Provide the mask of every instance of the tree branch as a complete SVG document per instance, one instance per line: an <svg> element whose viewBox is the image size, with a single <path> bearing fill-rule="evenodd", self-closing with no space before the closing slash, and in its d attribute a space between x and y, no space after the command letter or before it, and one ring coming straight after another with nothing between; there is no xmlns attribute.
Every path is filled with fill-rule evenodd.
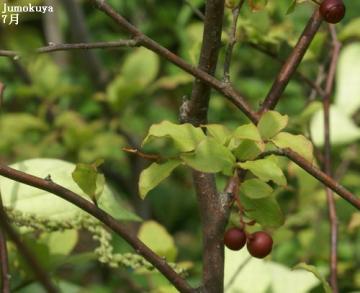
<svg viewBox="0 0 360 293"><path fill-rule="evenodd" d="M72 0L61 0L67 14L69 20L70 26L70 32L74 41L88 43L90 40L90 35L86 23L84 13L80 4L80 2ZM94 84L101 88L105 86L108 76L108 74L105 69L102 65L100 60L94 52L90 51L83 51L79 56L83 61L85 66L88 70L89 75L91 79Z"/></svg>
<svg viewBox="0 0 360 293"><path fill-rule="evenodd" d="M195 14L199 17L200 20L204 21L205 19L205 15L195 6L188 0L184 0L184 1L190 8L194 13Z"/></svg>
<svg viewBox="0 0 360 293"><path fill-rule="evenodd" d="M5 230L1 229L0 230L0 260L1 280L1 293L10 293L10 275L9 270L8 253L7 249L6 242ZM0 194L0 212L3 212L3 205L2 201L1 192Z"/></svg>
<svg viewBox="0 0 360 293"><path fill-rule="evenodd" d="M22 241L18 235L11 226L8 221L8 219L3 209L4 208L0 208L0 225L2 230L6 232L9 238L16 246L19 252L24 258L28 263L34 274L38 280L42 285L46 291L51 293L55 293L60 292L54 285L45 270L41 266L38 262L34 255L29 249Z"/></svg>
<svg viewBox="0 0 360 293"><path fill-rule="evenodd" d="M332 49L330 66L326 81L325 95L323 100L324 122L324 170L327 175L331 176L331 152L330 129L330 99L332 92L336 70L337 63L341 46L337 38L337 37L334 25L329 25L329 28L331 36L333 49ZM330 242L330 283L334 293L338 293L337 270L337 249L338 231L336 207L333 193L330 188L326 188L326 192L327 200L329 221L331 229Z"/></svg>
<svg viewBox="0 0 360 293"><path fill-rule="evenodd" d="M203 258L203 265L202 288L207 293L215 292L213 293L223 292L224 284L224 251L223 236L225 231L226 221L226 215L222 207L219 194L218 195L214 174L209 174L196 171L193 171L193 179L197 196L202 226ZM204 29L198 69L202 70L208 74L214 75L216 70L221 42L222 27L224 12L224 0L207 0L204 23ZM187 106L184 113L185 117L185 122L189 122L196 126L207 123L207 117L211 88L208 84L195 78L190 101L187 101Z"/></svg>
<svg viewBox="0 0 360 293"><path fill-rule="evenodd" d="M0 83L0 109L2 108L3 100L3 96L5 88L4 84L1 82Z"/></svg>
<svg viewBox="0 0 360 293"><path fill-rule="evenodd" d="M156 254L119 222L110 215L96 206L91 202L81 197L75 193L53 182L16 170L4 165L0 164L0 175L13 180L47 191L60 197L72 203L96 218L103 223L120 236L134 248L136 252L143 256L147 260L163 274L180 292L195 292L182 277L175 272L167 263L167 262Z"/></svg>
<svg viewBox="0 0 360 293"><path fill-rule="evenodd" d="M35 52L40 54L53 52L57 51L80 50L87 49L85 50L92 49L112 49L124 47L135 47L140 45L138 40L134 39L130 39L128 40L123 40L108 42L81 43L59 44L54 44L36 49ZM14 57L21 56L21 52L6 50L0 50L0 56L9 57Z"/></svg>
<svg viewBox="0 0 360 293"><path fill-rule="evenodd" d="M240 0L240 1L232 10L232 20L231 27L229 35L229 40L227 48L225 52L224 69L224 77L223 77L225 82L228 83L230 82L230 68L232 57L233 49L236 43L236 38L237 24L240 11L243 4L245 0Z"/></svg>
<svg viewBox="0 0 360 293"><path fill-rule="evenodd" d="M301 81L305 83L315 91L318 95L322 97L326 95L324 91L318 84L298 70L296 70L295 73L295 77L296 77ZM272 58L283 65L284 61L276 54L265 48L255 43L249 43L249 46L266 55Z"/></svg>
<svg viewBox="0 0 360 293"><path fill-rule="evenodd" d="M292 76L296 70L307 50L311 42L319 28L322 22L322 18L318 8L316 8L315 11L309 21L292 52L288 58L283 65L274 82L266 98L265 99L259 112L261 113L266 111L270 109L274 109L285 89Z"/></svg>
<svg viewBox="0 0 360 293"><path fill-rule="evenodd" d="M124 30L133 36L139 39L141 45L156 53L160 56L166 59L204 83L212 87L216 90L221 93L245 114L251 120L254 122L258 116L251 108L242 96L230 85L220 81L208 73L192 65L191 65L175 54L145 35L114 10L105 0L89 0L93 3L102 11L110 17Z"/></svg>
<svg viewBox="0 0 360 293"><path fill-rule="evenodd" d="M282 153L308 173L317 179L336 193L355 207L360 210L360 198L357 197L344 187L337 182L331 177L326 174L314 166L304 158L295 152L290 149L282 149Z"/></svg>

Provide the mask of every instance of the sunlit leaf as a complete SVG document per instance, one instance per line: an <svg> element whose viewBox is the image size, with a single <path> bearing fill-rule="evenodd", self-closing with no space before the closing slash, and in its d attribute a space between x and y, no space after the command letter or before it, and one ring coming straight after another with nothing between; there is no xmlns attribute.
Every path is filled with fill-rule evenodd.
<svg viewBox="0 0 360 293"><path fill-rule="evenodd" d="M341 113L345 114L349 116L355 113L360 107L360 43L352 43L342 49L339 59L337 69L337 74L336 78L337 84L335 99L335 104L340 111L341 109ZM338 128L343 130L341 126Z"/></svg>
<svg viewBox="0 0 360 293"><path fill-rule="evenodd" d="M250 140L243 140L238 143L236 148L232 150L237 159L241 161L252 160L256 159L264 150L266 145L262 142L258 142Z"/></svg>
<svg viewBox="0 0 360 293"><path fill-rule="evenodd" d="M152 139L171 138L179 150L179 151L184 152L188 152L194 150L201 140L206 137L201 128L197 128L192 125L188 123L182 124L181 125L166 121L160 122L162 123L152 125L149 130L148 134L143 141L142 145L149 143Z"/></svg>
<svg viewBox="0 0 360 293"><path fill-rule="evenodd" d="M229 130L223 125L219 124L208 124L203 126L207 129L207 134L212 137L219 141L220 143L225 145L227 142L231 134Z"/></svg>
<svg viewBox="0 0 360 293"><path fill-rule="evenodd" d="M327 281L319 272L315 266L309 265L305 263L301 263L297 265L292 269L298 270L299 269L305 270L312 273L317 279L321 281L325 293L331 293L333 292Z"/></svg>
<svg viewBox="0 0 360 293"><path fill-rule="evenodd" d="M282 170L281 169L271 157L266 157L268 158L252 161L247 161L242 163L238 163L239 166L244 169L249 170L256 176L260 178L262 180L266 182L271 180L272 181L280 185L285 186L287 182Z"/></svg>
<svg viewBox="0 0 360 293"><path fill-rule="evenodd" d="M294 293L308 293L320 283L311 273L304 271L293 271L289 268L283 265L270 260L257 259L251 256L246 249L242 249L239 251L233 251L229 249L225 249L225 270L224 283L227 288L226 292L231 293L245 292L258 293L274 292L279 293L285 293L289 292ZM242 267L241 272L237 273L240 266Z"/></svg>
<svg viewBox="0 0 360 293"><path fill-rule="evenodd" d="M71 220L83 215L87 215L87 213L71 203L53 194L0 176L0 187L5 207L10 207L17 211L47 219L62 220ZM88 200L90 199L79 187L72 178L71 174L75 168L75 164L56 159L30 159L10 166L13 168L41 178L46 178L74 192ZM106 184L102 195L98 201L98 206L119 220L139 220L138 216L127 210L117 199L117 197Z"/></svg>
<svg viewBox="0 0 360 293"><path fill-rule="evenodd" d="M332 145L340 145L350 143L360 138L360 128L352 121L351 117L347 116L343 111L344 108L339 108L338 106L332 105L330 109L330 140ZM321 110L315 114L311 122L311 130L313 138L314 143L319 146L323 145L324 141L324 122L323 111Z"/></svg>
<svg viewBox="0 0 360 293"><path fill-rule="evenodd" d="M275 111L267 111L267 112L263 114L258 124L258 128L262 138L265 139L269 139L276 135L277 134L283 129L287 126L288 120L288 116L286 115L282 115L279 113Z"/></svg>
<svg viewBox="0 0 360 293"><path fill-rule="evenodd" d="M312 144L305 136L301 135L295 135L285 132L281 132L277 135L271 140L277 147L282 148L289 148L295 152L299 154L305 158L310 162L314 161L313 160L313 148Z"/></svg>
<svg viewBox="0 0 360 293"><path fill-rule="evenodd" d="M166 230L163 226L158 223L154 221L148 221L143 223L139 230L138 235L139 239L145 243L149 247L157 254L161 257L164 257L167 261L171 261L171 262L175 261L177 254L177 249L175 245L174 241L172 237Z"/></svg>

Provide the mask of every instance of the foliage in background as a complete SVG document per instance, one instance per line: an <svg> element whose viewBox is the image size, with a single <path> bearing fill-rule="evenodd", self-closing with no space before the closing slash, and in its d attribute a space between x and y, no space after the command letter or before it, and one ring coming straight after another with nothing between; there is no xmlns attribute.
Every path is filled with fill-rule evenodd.
<svg viewBox="0 0 360 293"><path fill-rule="evenodd" d="M242 187L242 200L249 210L261 199L246 197L261 187L261 196L272 193L265 206L279 217L267 217L268 213L248 214L271 228L282 226L274 231L275 245L270 261L263 266L256 259L247 265L236 281L243 285L246 292L245 276L257 276L252 292L289 292L287 287L280 287L286 278L292 286L301 278L302 292L323 292L320 282L309 273L288 270L301 262L314 265L323 275L327 275L329 243L324 189L317 181L295 165L282 158L267 157L261 169L249 161L265 150L264 140L272 140L275 145L294 144L294 138L287 135L304 133L320 148L323 142L321 107L316 99L310 100L310 89L302 82L295 79L291 81L277 110L289 118L279 118L279 127L268 129L268 120L254 130L245 118L215 92L211 98L208 131L211 137L205 140L201 131L192 129L194 144L185 141L178 124L178 110L185 96L190 94L193 78L143 48L94 51L108 77L106 84L100 86L92 80L80 51L46 55L31 55L31 49L47 44L40 15L24 15L18 27L1 26L0 39L6 49L17 50L26 54L21 59L0 58L0 73L7 88L0 118L0 159L10 164L20 162L28 172L45 177L51 173L51 179L72 189L106 204L108 212L126 219L136 220L143 219L143 223L131 223L140 227L139 236L157 252L186 272L192 284L198 284L200 279L201 248L198 211L192 189L190 174L183 164L205 171L229 174L235 158L242 160L241 167L250 170L252 175ZM115 269L97 262L95 252L97 241L106 242L104 247L119 255L128 255L133 252L124 241L106 231L98 233L84 229L53 232L42 231L39 238L25 229L23 236L47 269L54 275L65 292L110 292L122 285L124 292L138 292L150 288L155 292L175 292L163 277L142 264L138 267L130 265L139 261L129 257L126 266ZM256 45L285 58L296 40L312 10L313 6L305 1L273 1L257 1L257 6L245 6L241 13L231 72L233 82L256 106L263 99L279 66L277 62L252 47ZM360 194L360 163L359 148L360 126L360 64L359 19L360 3L348 1L348 12L345 19L337 28L344 46L339 63L331 112L334 173L344 185L356 194ZM111 0L111 4L144 32L194 65L198 60L203 24L184 1L119 1ZM337 200L340 233L339 250L339 277L341 293L360 290L360 216L348 203ZM13 217L20 218L30 212L59 220L58 216L76 219L78 210L52 196L31 192L35 189L22 190L0 177L0 186L7 205L24 213ZM92 41L109 41L127 37L110 20L85 3L81 3ZM105 176L107 183L101 196L96 192L97 184L87 191L70 179L76 164L91 164L102 158L105 163L97 168ZM300 67L301 72L314 80L326 53L325 29L315 38ZM23 286L19 292L41 292L37 284L26 282L33 279L31 272L11 246L11 264L19 273L12 277L13 286ZM141 149L141 140L147 153L158 153L173 160L165 162L149 162L121 149L131 147ZM66 12L60 5L57 9L60 32L65 41L70 42L72 28ZM225 284L245 258L241 255L233 256L227 251ZM192 156L192 152L209 153L222 154L220 162L208 162ZM226 45L231 17L229 8L226 12L223 41ZM302 144L299 151L309 156L309 146L303 136L295 136ZM249 137L237 137L237 128L249 127ZM219 190L225 185L226 177L220 174L217 178ZM191 0L193 6L203 9L203 1ZM217 76L222 77L223 48ZM159 133L164 122L169 133ZM288 10L294 2L298 3L290 15ZM11 206L14 197L23 198ZM259 150L255 153L246 153L245 149ZM89 176L99 176L98 170ZM38 158L57 158L52 161ZM286 132L279 133L287 125ZM138 190L138 178L142 184ZM25 200L31 197L31 204Z"/></svg>

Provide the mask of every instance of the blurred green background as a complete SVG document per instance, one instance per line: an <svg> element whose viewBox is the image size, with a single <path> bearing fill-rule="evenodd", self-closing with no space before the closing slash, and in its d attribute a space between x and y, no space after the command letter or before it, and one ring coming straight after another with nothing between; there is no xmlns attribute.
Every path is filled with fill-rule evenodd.
<svg viewBox="0 0 360 293"><path fill-rule="evenodd" d="M9 164L32 158L56 158L75 163L90 163L102 157L105 161L101 168L109 184L126 206L146 221L151 219L161 224L173 238L169 245L177 251L177 262L186 262L189 267L188 278L194 285L199 284L201 277L201 235L198 211L189 170L182 167L157 188L143 202L139 197L137 187L139 173L150 163L140 158L122 151L123 147L139 147L150 126L163 120L178 121L178 112L184 96L191 94L193 78L144 48L126 48L106 50L57 52L49 54L34 55L31 50L52 43L111 41L129 38L113 21L85 1L11 1L15 6L29 3L54 6L54 13L40 14L21 14L18 26L1 23L0 29L1 49L21 51L21 58L0 57L0 79L6 86L0 117L0 160ZM285 60L316 5L310 1L299 4L292 13L286 14L292 0L270 0L265 8L254 13L245 3L239 18L237 38L231 69L231 78L234 85L254 107L258 106L267 93L280 66L279 62L263 53L260 48ZM288 188L277 190L277 196L286 217L285 225L273 232L275 246L270 258L274 266L281 264L290 268L301 262L315 265L326 277L328 273L329 251L329 229L324 188L318 182L294 165L284 159L283 168L287 173ZM360 1L345 1L347 12L345 19L336 26L339 38L343 43L337 74L331 116L332 122L332 157L334 176L355 194L360 194L360 159L359 152L360 122ZM159 274L134 271L125 267L113 269L96 261L91 255L94 243L86 232L80 231L75 236L69 232L57 241L74 242L58 266L50 266L57 279L63 281L64 292L173 292L173 288ZM202 22L191 7L204 11L204 0L175 1L145 0L130 1L108 0L112 6L147 35L179 55L193 65L197 64L202 37ZM320 152L323 136L320 99L302 79L294 78L287 87L277 110L290 116L290 131L311 137ZM353 207L337 197L336 203L339 225L339 280L340 292L360 292L360 216ZM233 287L229 292L323 292L320 284L311 279L290 278L288 282L300 290L292 291L278 285L286 279L284 271L253 264L243 271L257 278L248 281L251 291L245 281L236 280L245 287ZM311 80L327 70L330 44L328 29L325 23L311 45L299 70ZM210 105L209 123L222 123L232 129L247 121L245 117L217 93L213 92ZM13 251L14 268L18 273L11 280L19 292L40 292L21 264ZM222 78L224 53L231 20L231 10L226 8L222 48L216 77ZM227 258L227 269L237 267L245 258L244 252ZM114 237L114 250L123 252L130 251L120 238ZM41 250L32 233L24 235L34 249ZM283 281L269 280L270 271L283 277ZM225 185L226 178L218 177L219 188Z"/></svg>

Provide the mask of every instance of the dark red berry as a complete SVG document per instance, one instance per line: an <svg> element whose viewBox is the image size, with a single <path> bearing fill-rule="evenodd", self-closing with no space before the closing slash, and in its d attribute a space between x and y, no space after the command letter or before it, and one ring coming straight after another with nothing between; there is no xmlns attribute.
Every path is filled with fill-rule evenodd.
<svg viewBox="0 0 360 293"><path fill-rule="evenodd" d="M271 252L273 243L272 237L267 233L263 231L259 231L252 234L248 236L247 247L248 250L250 254L254 257L259 258L263 258L265 257Z"/></svg>
<svg viewBox="0 0 360 293"><path fill-rule="evenodd" d="M232 250L240 250L246 243L247 238L244 230L239 228L231 228L225 232L224 237L224 243L226 246L227 247Z"/></svg>
<svg viewBox="0 0 360 293"><path fill-rule="evenodd" d="M345 14L346 9L344 4L342 0L323 0L321 4L320 5L320 13L325 20L329 23L336 23L340 22L343 18Z"/></svg>

